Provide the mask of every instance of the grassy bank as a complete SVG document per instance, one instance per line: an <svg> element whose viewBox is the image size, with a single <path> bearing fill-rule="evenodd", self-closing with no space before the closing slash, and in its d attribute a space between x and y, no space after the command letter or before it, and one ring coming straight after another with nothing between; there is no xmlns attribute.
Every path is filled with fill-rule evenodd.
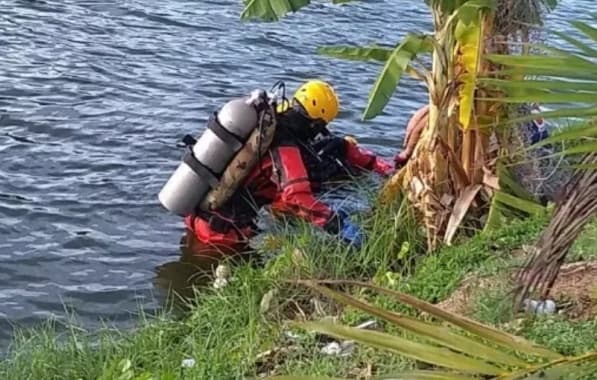
<svg viewBox="0 0 597 380"><path fill-rule="evenodd" d="M0 379L238 379L266 373L322 375L357 378L370 372L385 373L412 367L413 362L366 347L359 346L347 357L323 355L320 350L326 339L316 335L288 329L284 321L290 319L335 317L347 324L354 325L371 318L350 309L342 309L301 288L283 281L296 277L374 279L378 284L405 291L428 301L439 302L448 299L468 276L494 275L504 273L521 260L517 250L533 241L546 223L546 219L535 219L513 223L498 232L474 238L463 244L446 248L434 255L422 256L421 235L412 226L407 209L402 209L399 218L393 216L400 206L376 211L366 218L370 237L367 245L358 253L305 226L282 230L263 243L257 256L271 258L263 264L247 263L234 268L230 285L220 290L201 288L193 300L188 314L182 317L165 316L141 319L138 330L124 333L107 329L91 334L73 327L60 333L50 324L40 329L24 331L18 335L7 359L0 363ZM467 313L487 322L496 324L566 354L577 354L594 348L597 341L597 319L572 321L560 316L517 319L505 312L504 293L507 288L496 286L478 291L472 298ZM571 260L596 258L597 224L592 224L575 245ZM373 303L408 313L414 312L384 297L361 295ZM194 365L187 367L180 365L186 359L194 359Z"/></svg>

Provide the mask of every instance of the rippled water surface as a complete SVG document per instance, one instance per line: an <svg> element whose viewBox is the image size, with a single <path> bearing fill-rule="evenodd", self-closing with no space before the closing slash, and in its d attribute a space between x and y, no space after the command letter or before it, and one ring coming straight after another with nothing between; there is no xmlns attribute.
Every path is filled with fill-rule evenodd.
<svg viewBox="0 0 597 380"><path fill-rule="evenodd" d="M96 0L24 1L3 0L0 18L0 257L0 352L5 346L15 324L28 325L52 315L64 316L64 304L73 310L86 325L93 326L102 318L126 324L140 305L150 311L158 306L162 271L155 269L179 259L178 245L183 229L180 218L166 213L158 203L157 193L178 163L180 152L174 145L184 133L195 133L210 112L232 96L243 95L255 87L267 87L280 78L292 88L305 78L319 76L332 81L339 91L343 109L335 129L357 135L363 144L390 158L400 145L403 127L411 112L426 100L421 87L407 80L384 114L368 124L358 120L379 66L365 63L357 64L317 56L313 51L318 44L360 43L396 41L407 31L424 31L430 27L427 10L417 1L401 1L397 13L387 14L386 8L396 9L392 0L373 0L340 7L318 1L306 11L274 24L239 22L241 0L212 0L190 1L166 0ZM550 20L563 30L567 16L579 17L594 8L594 0L566 1Z"/></svg>

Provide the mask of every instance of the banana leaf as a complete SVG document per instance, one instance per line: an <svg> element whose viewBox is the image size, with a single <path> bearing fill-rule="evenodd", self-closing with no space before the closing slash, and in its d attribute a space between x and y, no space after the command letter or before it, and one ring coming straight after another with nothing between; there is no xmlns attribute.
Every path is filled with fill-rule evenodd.
<svg viewBox="0 0 597 380"><path fill-rule="evenodd" d="M430 50L431 44L428 36L420 36L409 34L404 38L403 42L396 47L391 54L376 81L369 95L369 100L362 118L365 120L370 119L381 113L393 94L402 75L409 66L411 61L419 54Z"/></svg>

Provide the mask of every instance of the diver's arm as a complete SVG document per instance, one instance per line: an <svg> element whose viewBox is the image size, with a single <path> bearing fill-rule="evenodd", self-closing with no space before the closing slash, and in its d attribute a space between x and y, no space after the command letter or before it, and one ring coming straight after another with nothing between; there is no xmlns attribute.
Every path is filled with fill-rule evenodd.
<svg viewBox="0 0 597 380"><path fill-rule="evenodd" d="M349 164L357 168L362 169L375 171L377 173L384 176L390 176L394 171L394 165L391 163L379 157L373 153L357 145L356 142L345 139L345 157Z"/></svg>
<svg viewBox="0 0 597 380"><path fill-rule="evenodd" d="M274 203L276 211L288 213L301 218L315 225L324 229L330 233L335 234L341 226L334 211L324 203L315 198L312 192L311 185L306 168L304 164L300 150L294 146L280 146L272 151L275 166L278 171L277 180L280 191L278 196Z"/></svg>

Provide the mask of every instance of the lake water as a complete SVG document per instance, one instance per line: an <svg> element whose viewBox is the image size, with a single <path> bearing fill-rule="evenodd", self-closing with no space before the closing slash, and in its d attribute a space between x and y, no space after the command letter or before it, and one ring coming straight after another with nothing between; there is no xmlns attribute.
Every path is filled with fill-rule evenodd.
<svg viewBox="0 0 597 380"><path fill-rule="evenodd" d="M57 1L3 0L0 18L0 279L0 352L6 347L14 325L30 326L50 316L63 317L66 310L73 311L84 325L94 329L103 318L126 328L140 307L149 311L160 307L163 277L179 275L162 269L180 259L178 244L184 229L181 219L166 212L159 203L156 195L180 160L180 151L174 146L185 133L197 133L210 113L229 98L243 95L257 87L268 87L281 78L291 91L304 79L320 76L334 83L341 97L342 111L334 129L356 135L361 143L389 159L402 144L403 129L410 114L426 100L421 85L406 80L381 116L370 122L359 121L370 89L380 68L379 64L346 62L316 55L315 48L321 44L363 44L398 40L408 31L426 31L431 27L428 12L421 2L402 1L398 8L389 0L374 0L333 7L330 1L316 3L303 12L276 23L240 22L241 0L180 1L176 0L63 0ZM564 21L570 17L585 17L594 9L594 0L566 0L549 20L561 30L569 29Z"/></svg>

